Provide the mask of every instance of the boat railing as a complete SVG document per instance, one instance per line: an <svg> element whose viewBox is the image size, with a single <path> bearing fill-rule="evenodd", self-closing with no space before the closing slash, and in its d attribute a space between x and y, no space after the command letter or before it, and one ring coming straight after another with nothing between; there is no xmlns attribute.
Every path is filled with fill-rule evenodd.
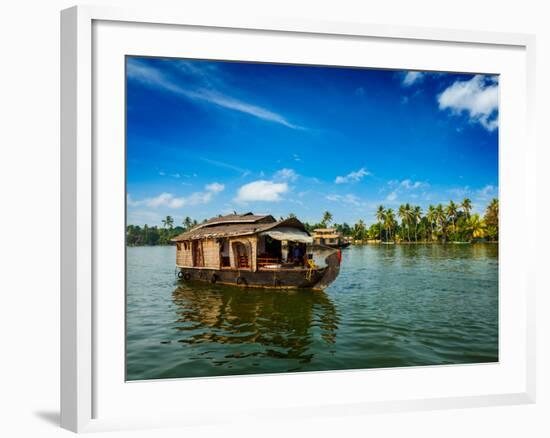
<svg viewBox="0 0 550 438"><path fill-rule="evenodd" d="M272 257L262 256L257 258L257 264L259 267L263 267L267 265L280 264L281 262L279 258L277 257Z"/></svg>

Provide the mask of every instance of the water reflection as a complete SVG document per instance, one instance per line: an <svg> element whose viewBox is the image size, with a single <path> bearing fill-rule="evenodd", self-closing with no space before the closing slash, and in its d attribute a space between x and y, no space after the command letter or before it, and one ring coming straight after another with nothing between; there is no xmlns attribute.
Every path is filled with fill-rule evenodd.
<svg viewBox="0 0 550 438"><path fill-rule="evenodd" d="M343 263L339 276L324 293L305 290L288 291L230 287L206 283L178 284L174 278L174 247L137 247L128 249L127 300L127 380L235 375L297 371L333 370L426 365L495 362L499 359L498 292L498 244L448 245L375 245L353 246L342 251Z"/></svg>
<svg viewBox="0 0 550 438"><path fill-rule="evenodd" d="M296 360L300 363L309 363L314 356L312 345L320 341L330 345L335 343L339 320L338 314L332 301L324 292L304 290L288 291L261 289L245 289L227 286L194 284L179 286L172 294L173 302L176 306L177 319L174 328L182 334L178 342L192 346L217 344L224 346L226 359L253 357L265 357Z"/></svg>

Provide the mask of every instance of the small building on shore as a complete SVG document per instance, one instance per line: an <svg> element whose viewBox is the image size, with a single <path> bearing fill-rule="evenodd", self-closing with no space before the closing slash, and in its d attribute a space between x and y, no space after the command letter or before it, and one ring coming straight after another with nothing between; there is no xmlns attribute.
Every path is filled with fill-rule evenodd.
<svg viewBox="0 0 550 438"><path fill-rule="evenodd" d="M312 236L315 244L329 247L338 248L346 247L350 245L350 241L344 238L341 233L334 228L318 228L313 230Z"/></svg>

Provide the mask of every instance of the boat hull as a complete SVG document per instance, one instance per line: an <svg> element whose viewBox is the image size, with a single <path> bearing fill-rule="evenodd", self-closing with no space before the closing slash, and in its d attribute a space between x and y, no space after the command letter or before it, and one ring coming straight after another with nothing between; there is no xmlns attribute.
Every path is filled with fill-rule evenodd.
<svg viewBox="0 0 550 438"><path fill-rule="evenodd" d="M309 269L285 269L267 270L267 269L255 271L235 269L218 269L185 267L177 266L177 276L180 281L187 282L197 281L208 282L215 284L222 284L245 287L292 289L303 288L322 290L329 286L336 278L339 274L340 260L337 254L333 253L326 258L327 266L321 268Z"/></svg>
<svg viewBox="0 0 550 438"><path fill-rule="evenodd" d="M276 288L286 289L297 288L314 288L320 281L328 268L316 269L310 271L304 270L261 270L254 272L246 270L226 269L221 270L204 268L187 268L183 267L179 268L178 277L181 281L187 282L192 281L200 281L218 284L224 284L245 287Z"/></svg>

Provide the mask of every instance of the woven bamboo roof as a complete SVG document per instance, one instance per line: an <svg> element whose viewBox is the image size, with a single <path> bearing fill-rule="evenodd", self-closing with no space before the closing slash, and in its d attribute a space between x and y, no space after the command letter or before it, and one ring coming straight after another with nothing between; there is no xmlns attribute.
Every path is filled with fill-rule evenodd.
<svg viewBox="0 0 550 438"><path fill-rule="evenodd" d="M299 220L292 218L280 221L276 221L271 215L259 216L250 214L243 215L231 215L213 218L198 226L173 238L172 241L176 242L190 240L213 238L232 237L256 234L265 231L281 226L296 228L305 232L305 227Z"/></svg>

